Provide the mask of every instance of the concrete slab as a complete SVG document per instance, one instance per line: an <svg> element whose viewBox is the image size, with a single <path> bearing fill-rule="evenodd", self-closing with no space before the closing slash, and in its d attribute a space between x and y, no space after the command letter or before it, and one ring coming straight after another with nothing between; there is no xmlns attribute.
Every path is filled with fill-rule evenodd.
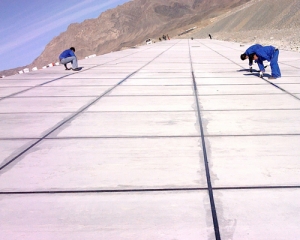
<svg viewBox="0 0 300 240"><path fill-rule="evenodd" d="M198 87L198 91L199 95L205 95L210 94L208 95L228 94L276 94L281 93L283 92L279 89L270 85L246 85L248 86L240 85L213 85L215 86L207 85L203 85Z"/></svg>
<svg viewBox="0 0 300 240"><path fill-rule="evenodd" d="M269 189L265 190L242 190L216 191L217 204L216 207L218 212L220 212L219 218L220 220L220 231L222 239L254 239L259 240L272 239L276 240L287 239L297 239L300 233L299 227L298 227L300 204L294 199L299 199L300 195L300 189L279 189L275 190Z"/></svg>
<svg viewBox="0 0 300 240"><path fill-rule="evenodd" d="M127 112L103 112L99 113L95 112L96 113L86 113L82 114L76 118L67 126L62 128L50 135L50 137L121 137L132 136L130 137L147 136L199 136L199 131L197 127L197 120L194 112L131 112L125 113Z"/></svg>
<svg viewBox="0 0 300 240"><path fill-rule="evenodd" d="M127 96L123 97L111 96L109 97L105 97L87 109L87 112L106 111L116 111L120 112L133 111L141 111L145 112L145 111L149 112L153 111L157 112L158 111L194 111L196 107L195 97L193 96L141 96Z"/></svg>
<svg viewBox="0 0 300 240"><path fill-rule="evenodd" d="M19 154L21 149L25 149L29 146L35 141L33 140L27 140L23 139L25 140L0 140L0 166L1 166L5 163L7 159L11 159Z"/></svg>
<svg viewBox="0 0 300 240"><path fill-rule="evenodd" d="M12 94L14 94L22 91L28 89L28 87L1 87L0 90L0 97L6 97Z"/></svg>
<svg viewBox="0 0 300 240"><path fill-rule="evenodd" d="M287 135L278 136L246 136L240 137L236 136L224 137L207 137L208 157L213 178L212 181L214 187L226 187L277 186L300 186L300 167L298 145L300 139L300 135Z"/></svg>
<svg viewBox="0 0 300 240"><path fill-rule="evenodd" d="M1 125L4 126L0 128L0 138L40 138L51 129L71 114L69 113L20 113L16 114L11 113L11 114L0 114L1 120Z"/></svg>
<svg viewBox="0 0 300 240"><path fill-rule="evenodd" d="M294 77L285 76L284 78L280 78L274 79L270 82L277 84L281 83L284 84L300 84L299 77L294 76Z"/></svg>
<svg viewBox="0 0 300 240"><path fill-rule="evenodd" d="M85 72L87 73L76 74L75 76L75 74L68 76L67 76L63 79L80 79L84 78L89 79L108 78L112 78L114 79L118 78L119 79L123 79L125 78L130 74L126 73L101 73L97 74L89 73Z"/></svg>
<svg viewBox="0 0 300 240"><path fill-rule="evenodd" d="M113 86L117 84L123 80L124 79L118 78L114 79L110 78L107 79L103 78L104 79L100 78L89 79L87 78L67 79L63 78L65 79L60 79L59 81L55 81L48 84L47 83L47 87L66 86L64 87L81 86L79 87L86 86Z"/></svg>
<svg viewBox="0 0 300 240"><path fill-rule="evenodd" d="M50 80L59 78L64 77L70 75L74 75L78 72L71 72L67 71L63 72L60 70L60 72L56 73L55 74L55 70L57 70L54 66L53 68L45 69L40 69L40 70L36 72L32 72L18 75L14 75L6 77L5 79L10 80L31 80L33 79L42 80L46 79L44 80L50 79ZM62 69L61 66L60 69Z"/></svg>
<svg viewBox="0 0 300 240"><path fill-rule="evenodd" d="M82 97L78 98L74 97L68 97L67 99L63 97L41 97L37 98L31 97L26 98L10 98L0 101L0 113L29 113L47 112L51 113L66 112L76 112L82 107L86 105L90 102L96 98L94 97ZM36 104L37 101L40 104Z"/></svg>
<svg viewBox="0 0 300 240"><path fill-rule="evenodd" d="M258 111L250 110L248 111L233 111L219 112L207 111L203 112L203 119L206 126L205 130L205 134L212 135L255 135L278 134L300 134L300 122L299 118L300 114L300 110L272 110Z"/></svg>
<svg viewBox="0 0 300 240"><path fill-rule="evenodd" d="M140 72L144 72L155 71L158 69L162 70L161 66L159 65L163 64L163 70L169 72L177 72L179 68L184 71L190 72L191 68L189 61L185 62L187 63L158 63L149 65L143 68Z"/></svg>
<svg viewBox="0 0 300 240"><path fill-rule="evenodd" d="M248 80L250 75L245 75L243 72L242 74L235 71L226 72L226 76L224 73L225 72L218 71L220 72L195 72L195 77L198 78L225 78L223 77L230 78L239 78L237 79L248 78ZM253 76L251 76L251 80L252 78L254 81L260 78L257 77L257 79Z"/></svg>
<svg viewBox="0 0 300 240"><path fill-rule="evenodd" d="M210 78L209 80L206 78L196 78L197 85L200 87L203 85L269 85L266 82L258 78L250 78L252 79L246 78L228 78L224 77L222 78Z"/></svg>
<svg viewBox="0 0 300 240"><path fill-rule="evenodd" d="M167 72L149 73L138 73L134 74L131 78L135 79L136 78L175 78L173 77L180 78L191 78L191 73L189 72L183 73L176 71L172 72Z"/></svg>
<svg viewBox="0 0 300 240"><path fill-rule="evenodd" d="M34 80L36 79L30 80L7 80L1 79L0 82L0 87L29 87L36 86L47 82L50 81L45 79L43 80Z"/></svg>
<svg viewBox="0 0 300 240"><path fill-rule="evenodd" d="M114 190L137 189L186 188L200 187L207 188L204 165L198 163L203 162L203 156L201 146L198 138L143 138L141 139L87 139L47 140L36 146L29 151L23 156L22 161L15 162L14 167L1 174L0 190L12 192L17 191L82 190L116 189Z"/></svg>
<svg viewBox="0 0 300 240"><path fill-rule="evenodd" d="M187 85L191 86L192 84L192 79L190 78L180 78L176 77L172 78L161 78L157 77L159 78L131 78L127 80L125 80L127 81L121 84L124 85L135 85L140 86L138 85L147 86L180 86Z"/></svg>
<svg viewBox="0 0 300 240"><path fill-rule="evenodd" d="M46 86L44 87L38 87L25 92L17 95L15 96L20 97L42 97L46 96L51 97L57 97L66 96L74 97L95 96L100 96L111 88L108 86L79 86L59 87L50 87Z"/></svg>
<svg viewBox="0 0 300 240"><path fill-rule="evenodd" d="M201 96L199 102L201 106L201 109L206 110L240 110L240 111L257 109L255 110L288 109L300 109L300 101L294 98L287 94L281 93L283 94L276 94L262 95L264 94L247 95L243 94L239 95L213 95Z"/></svg>
<svg viewBox="0 0 300 240"><path fill-rule="evenodd" d="M236 72L237 66L229 62L228 63L216 64L210 64L212 63L206 64L193 64L193 68L196 73L200 73L204 72L205 73L210 72L214 73L227 72Z"/></svg>
<svg viewBox="0 0 300 240"><path fill-rule="evenodd" d="M278 84L278 86L291 93L300 93L300 83L298 84Z"/></svg>
<svg viewBox="0 0 300 240"><path fill-rule="evenodd" d="M1 226L0 238L18 239L21 238L25 240L40 238L47 240L57 239L57 240L69 238L74 239L116 239L120 238L125 239L187 239L195 240L200 238L205 239L209 239L213 234L213 229L211 217L208 212L209 208L209 200L205 192L186 192L180 193L176 192L164 193L136 193L130 194L124 193L116 194L84 194L74 195L70 194L48 195L25 195L1 196L2 207L0 211L2 218L0 218ZM34 231L31 229L39 229Z"/></svg>
<svg viewBox="0 0 300 240"><path fill-rule="evenodd" d="M170 96L176 96L193 95L194 90L192 85L188 86L130 86L126 85L128 86L120 86L108 94L113 96L124 95L129 95L127 96L133 95L131 96L138 95L151 95L155 96L159 95Z"/></svg>

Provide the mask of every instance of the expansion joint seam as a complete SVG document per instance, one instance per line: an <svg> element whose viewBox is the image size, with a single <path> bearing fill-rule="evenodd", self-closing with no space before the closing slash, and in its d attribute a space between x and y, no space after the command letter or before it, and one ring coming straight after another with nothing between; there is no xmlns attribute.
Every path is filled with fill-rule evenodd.
<svg viewBox="0 0 300 240"><path fill-rule="evenodd" d="M189 53L190 57L191 69L191 71L193 82L195 99L197 108L197 111L198 121L200 129L202 146L204 161L206 176L207 183L209 196L211 209L213 223L214 227L215 235L216 240L221 240L218 219L215 204L214 196L211 181L210 171L209 166L206 148L204 133L203 125L201 115L198 96L198 91L195 77L193 67L193 62L192 60L190 43L188 40Z"/></svg>

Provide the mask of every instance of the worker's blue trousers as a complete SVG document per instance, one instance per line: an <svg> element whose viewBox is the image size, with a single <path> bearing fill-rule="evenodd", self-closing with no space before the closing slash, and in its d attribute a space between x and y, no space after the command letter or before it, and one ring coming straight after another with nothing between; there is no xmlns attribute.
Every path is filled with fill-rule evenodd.
<svg viewBox="0 0 300 240"><path fill-rule="evenodd" d="M278 78L281 77L281 74L278 63L279 50L276 50L274 53L270 62L270 65L272 73L271 72L272 77Z"/></svg>

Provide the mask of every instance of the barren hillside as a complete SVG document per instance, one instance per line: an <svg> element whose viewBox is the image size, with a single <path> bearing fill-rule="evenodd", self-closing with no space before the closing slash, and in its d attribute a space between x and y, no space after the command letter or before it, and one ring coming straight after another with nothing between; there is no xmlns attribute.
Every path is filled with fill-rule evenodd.
<svg viewBox="0 0 300 240"><path fill-rule="evenodd" d="M274 45L282 49L300 51L300 0L254 0L240 7L235 11L230 11L214 20L210 25L189 35L198 38L206 38L209 33L216 39L246 43L260 43L264 45Z"/></svg>

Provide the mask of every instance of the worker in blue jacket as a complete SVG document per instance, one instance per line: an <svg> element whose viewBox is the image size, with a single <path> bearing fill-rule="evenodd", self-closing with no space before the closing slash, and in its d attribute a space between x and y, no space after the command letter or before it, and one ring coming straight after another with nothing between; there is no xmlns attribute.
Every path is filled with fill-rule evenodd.
<svg viewBox="0 0 300 240"><path fill-rule="evenodd" d="M255 53L253 54L253 58L258 64L260 71L260 77L263 77L263 73L265 72L265 67L264 69L263 61L267 61L270 62L271 72L271 77L268 78L271 79L275 79L281 77L281 72L279 68L278 62L279 50L273 46L267 46L260 48L256 49Z"/></svg>
<svg viewBox="0 0 300 240"><path fill-rule="evenodd" d="M75 49L76 48L72 47L71 48L64 51L60 54L59 59L60 63L63 64L64 64L66 70L70 70L71 68L69 68L67 67L67 63L72 63L72 68L73 71L78 71L81 69L77 67L79 66L78 65L77 58L75 54Z"/></svg>
<svg viewBox="0 0 300 240"><path fill-rule="evenodd" d="M253 55L256 51L257 50L262 47L263 47L263 46L259 44L254 44L256 45L253 45L246 50L245 53L241 54L240 59L241 57L241 60L249 59L249 71L252 72L253 59Z"/></svg>

